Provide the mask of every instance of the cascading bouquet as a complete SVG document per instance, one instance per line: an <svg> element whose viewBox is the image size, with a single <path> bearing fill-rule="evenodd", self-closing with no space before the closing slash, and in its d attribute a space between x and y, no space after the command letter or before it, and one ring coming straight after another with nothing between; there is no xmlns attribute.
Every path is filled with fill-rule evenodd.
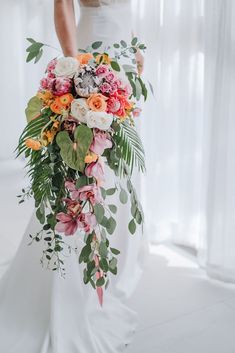
<svg viewBox="0 0 235 353"><path fill-rule="evenodd" d="M147 48L134 37L130 45L123 41L113 44L113 58L107 52L97 52L103 42L95 42L85 50L80 50L77 57L59 57L52 60L47 66L45 77L41 80L39 91L28 103L26 110L27 124L19 140L18 155L25 154L31 185L27 190L23 190L20 202L31 196L35 198L36 215L42 226L42 230L36 234L30 234L31 242L44 241L44 247L41 262L54 271L58 270L63 277L65 273L64 257L74 249L66 242L66 237L75 235L79 237L84 236L84 245L79 254L79 263L84 263L84 284L90 283L97 291L102 304L103 287L108 285L108 273L117 274L117 257L119 250L111 247L108 238L115 230L116 225L115 216L117 209L116 204L109 204L107 198L119 191L119 198L122 204L127 202L129 193L132 218L128 225L130 233L134 234L137 226L143 223L143 213L134 188L131 181L131 177L134 167L143 172L145 167L143 146L134 126L135 120L141 110L135 104L143 96L145 100L147 96L146 86L136 71L135 52ZM29 38L30 45L27 49L28 54L27 61L38 61L42 55L44 44ZM104 162L118 177L126 179L126 183L117 183L111 188L105 189L105 173ZM131 65L120 65L121 57L129 58Z"/></svg>

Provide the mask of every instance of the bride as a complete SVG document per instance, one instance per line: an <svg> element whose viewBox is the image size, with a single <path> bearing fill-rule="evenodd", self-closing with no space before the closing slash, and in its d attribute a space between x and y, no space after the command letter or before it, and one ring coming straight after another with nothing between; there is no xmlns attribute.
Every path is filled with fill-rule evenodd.
<svg viewBox="0 0 235 353"><path fill-rule="evenodd" d="M129 237L127 229L128 215L125 207L119 204L118 225L113 245L121 250L119 262L119 272L116 278L112 278L111 286L105 292L103 308L100 307L94 290L83 284L81 268L78 264L76 256L69 257L66 264L67 272L65 279L60 278L57 273L47 271L42 269L39 261L41 251L39 243L28 247L30 233L36 233L40 228L35 215L32 216L20 246L14 259L0 282L0 353L117 353L123 351L130 341L136 325L136 314L124 304L125 300L133 291L141 273L138 259L142 240L141 234L136 234L135 238ZM104 47L121 39L130 40L132 35L130 0L80 0L80 20L76 27L73 0L55 0L55 27L63 52L65 56L77 56L77 48L84 48L94 41L99 40L103 42ZM139 73L143 71L143 57L137 52L137 62ZM111 175L107 183L112 183Z"/></svg>

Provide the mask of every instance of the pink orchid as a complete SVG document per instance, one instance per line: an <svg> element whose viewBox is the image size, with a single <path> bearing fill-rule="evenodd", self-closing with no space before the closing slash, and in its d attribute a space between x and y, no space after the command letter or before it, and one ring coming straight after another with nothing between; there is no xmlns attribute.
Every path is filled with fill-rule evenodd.
<svg viewBox="0 0 235 353"><path fill-rule="evenodd" d="M65 187L70 191L72 200L76 200L78 197L78 189L76 187L75 182L70 181L66 181L65 183Z"/></svg>
<svg viewBox="0 0 235 353"><path fill-rule="evenodd" d="M67 236L73 235L76 233L78 226L78 224L77 217L75 217L71 214L66 214L62 212L61 212L57 214L56 217L59 222L56 224L55 229L57 231L61 233L63 233Z"/></svg>
<svg viewBox="0 0 235 353"><path fill-rule="evenodd" d="M105 180L104 177L104 166L100 158L95 162L93 162L88 165L85 170L85 174L89 177L94 177L97 181L98 185L102 185Z"/></svg>
<svg viewBox="0 0 235 353"><path fill-rule="evenodd" d="M90 201L92 205L103 202L102 196L100 190L100 188L95 184L88 184L90 185L86 185L76 190L76 195L78 200L84 201L88 200Z"/></svg>
<svg viewBox="0 0 235 353"><path fill-rule="evenodd" d="M93 141L90 147L90 151L91 151L98 155L102 155L104 151L106 148L110 148L112 147L112 143L108 135L105 131L97 130L99 129L94 129L94 134Z"/></svg>
<svg viewBox="0 0 235 353"><path fill-rule="evenodd" d="M79 229L87 233L90 233L96 227L97 223L96 218L94 214L90 212L86 212L88 213L80 213L77 219L77 221Z"/></svg>

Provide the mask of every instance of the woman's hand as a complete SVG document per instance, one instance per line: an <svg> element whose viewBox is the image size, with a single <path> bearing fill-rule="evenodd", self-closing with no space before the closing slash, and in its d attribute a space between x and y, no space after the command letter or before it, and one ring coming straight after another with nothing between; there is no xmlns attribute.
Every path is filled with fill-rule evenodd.
<svg viewBox="0 0 235 353"><path fill-rule="evenodd" d="M135 56L136 57L137 69L139 76L142 75L144 68L144 57L140 51L141 50L138 50Z"/></svg>
<svg viewBox="0 0 235 353"><path fill-rule="evenodd" d="M70 56L75 57L77 54L76 28L75 16L74 9L73 0L54 0L54 19L56 32L62 49L65 56Z"/></svg>

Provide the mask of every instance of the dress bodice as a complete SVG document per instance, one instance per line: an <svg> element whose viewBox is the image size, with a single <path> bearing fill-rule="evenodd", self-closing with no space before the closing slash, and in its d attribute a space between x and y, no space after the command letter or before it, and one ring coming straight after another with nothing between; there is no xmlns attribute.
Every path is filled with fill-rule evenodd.
<svg viewBox="0 0 235 353"><path fill-rule="evenodd" d="M123 4L128 3L131 1L129 0L78 0L80 5L80 6L87 7L93 7L108 6L116 4L119 4L121 6Z"/></svg>
<svg viewBox="0 0 235 353"><path fill-rule="evenodd" d="M78 48L85 48L93 42L96 41L102 41L105 47L106 46L120 40L130 41L132 29L131 10L131 0L78 0L80 7L80 16L77 28Z"/></svg>

